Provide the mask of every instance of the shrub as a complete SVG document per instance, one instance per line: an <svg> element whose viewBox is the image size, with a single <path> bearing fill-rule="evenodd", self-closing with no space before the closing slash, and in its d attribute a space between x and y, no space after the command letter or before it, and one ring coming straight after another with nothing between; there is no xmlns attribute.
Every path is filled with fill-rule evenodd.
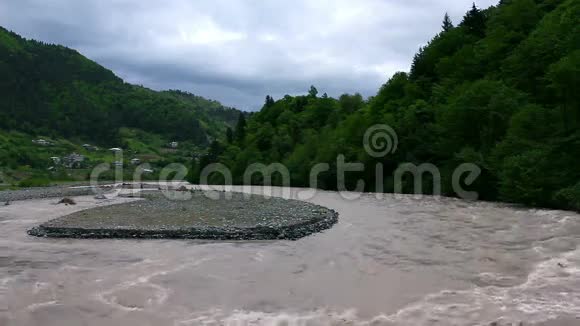
<svg viewBox="0 0 580 326"><path fill-rule="evenodd" d="M580 211L580 182L575 185L571 187L563 189L557 192L554 197L555 202L559 204L559 206L569 209L574 209L572 210Z"/></svg>
<svg viewBox="0 0 580 326"><path fill-rule="evenodd" d="M50 185L50 180L47 178L43 178L40 177L36 178L31 178L20 181L18 184L19 187L45 187Z"/></svg>

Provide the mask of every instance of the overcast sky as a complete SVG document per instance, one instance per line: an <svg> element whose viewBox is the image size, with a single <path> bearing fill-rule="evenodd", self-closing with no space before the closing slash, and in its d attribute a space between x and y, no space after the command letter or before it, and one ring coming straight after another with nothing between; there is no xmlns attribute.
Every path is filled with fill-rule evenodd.
<svg viewBox="0 0 580 326"><path fill-rule="evenodd" d="M286 94L303 94L312 83L322 92L335 96L345 93L359 92L366 96L374 95L380 86L396 71L408 71L414 53L439 31L443 15L448 11L456 24L471 6L472 0L170 0L159 1L144 0L0 0L0 25L26 37L68 46L112 70L127 81L156 89L181 89L245 110L255 110L262 106L266 94L279 98ZM478 0L477 5L482 8L496 4L497 0Z"/></svg>

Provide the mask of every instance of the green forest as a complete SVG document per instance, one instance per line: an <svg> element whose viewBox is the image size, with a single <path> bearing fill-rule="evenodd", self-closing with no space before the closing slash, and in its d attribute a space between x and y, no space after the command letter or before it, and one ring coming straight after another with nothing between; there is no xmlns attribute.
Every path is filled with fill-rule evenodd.
<svg viewBox="0 0 580 326"><path fill-rule="evenodd" d="M120 127L136 128L167 136L176 140L188 140L200 145L208 145L208 138L215 138L224 133L225 127L235 122L240 114L238 110L224 107L220 103L180 91L157 92L143 87L126 83L112 72L81 55L77 51L58 45L47 44L33 40L27 40L12 32L0 27L0 128L7 130L17 130L30 134L81 139L105 146L119 146L118 131Z"/></svg>
<svg viewBox="0 0 580 326"><path fill-rule="evenodd" d="M445 14L440 32L412 58L411 71L395 73L372 98L365 99L359 94L345 94L336 99L320 93L313 86L305 96L286 96L277 100L267 96L263 109L246 120L243 116L234 132L230 132L224 141L212 144L209 153L195 166L192 180L196 181L201 168L215 162L222 163L232 169L235 183L242 183L244 170L249 164L258 162L266 164L281 162L290 169L292 186L308 186L310 168L323 161L335 167L337 155L343 154L348 162L362 162L369 168L379 162L384 164L386 179L402 163L433 163L441 170L443 194L453 196L451 189L451 173L460 163L476 163L482 170L481 176L468 189L479 192L479 199L498 200L535 206L580 210L580 100L577 94L580 76L580 0L506 0L483 11L474 5L456 25ZM371 158L364 150L362 142L365 131L374 124L389 124L398 134L398 151L382 159ZM357 180L364 179L367 191L375 191L375 169L368 168L365 172L347 174L347 185L353 189ZM320 175L317 186L326 189L336 189L336 175L328 171ZM384 191L393 192L392 182L386 181ZM410 192L412 184L410 179L403 189ZM263 181L256 177L253 182L260 185ZM212 182L220 182L218 174ZM274 184L281 182L274 177Z"/></svg>

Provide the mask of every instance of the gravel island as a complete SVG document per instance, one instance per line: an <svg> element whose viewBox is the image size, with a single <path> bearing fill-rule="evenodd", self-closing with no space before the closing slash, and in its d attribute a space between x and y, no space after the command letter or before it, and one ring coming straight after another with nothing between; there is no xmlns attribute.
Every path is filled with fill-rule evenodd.
<svg viewBox="0 0 580 326"><path fill-rule="evenodd" d="M261 196L236 193L221 193L218 200L206 197L204 192L171 192L169 197L159 193L144 194L144 200L108 206L99 207L78 212L52 220L28 231L33 236L68 238L114 238L183 239L235 240L265 240L286 239L295 240L329 228L337 222L338 213L328 208L304 202L273 197L269 198ZM185 195L190 199L182 199Z"/></svg>

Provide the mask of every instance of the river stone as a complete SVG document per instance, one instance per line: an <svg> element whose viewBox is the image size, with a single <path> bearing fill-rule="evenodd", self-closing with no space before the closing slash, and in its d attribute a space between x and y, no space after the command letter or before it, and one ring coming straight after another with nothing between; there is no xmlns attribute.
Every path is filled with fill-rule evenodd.
<svg viewBox="0 0 580 326"><path fill-rule="evenodd" d="M232 240L262 240L285 239L295 240L332 227L337 221L339 214L330 209L310 203L273 197L269 198L261 196L236 193L219 193L219 199L208 198L203 192L170 192L168 197L158 193L143 195L144 199L134 202L98 207L78 212L52 220L28 231L33 236L68 238L148 238ZM182 199L185 195L190 199Z"/></svg>

